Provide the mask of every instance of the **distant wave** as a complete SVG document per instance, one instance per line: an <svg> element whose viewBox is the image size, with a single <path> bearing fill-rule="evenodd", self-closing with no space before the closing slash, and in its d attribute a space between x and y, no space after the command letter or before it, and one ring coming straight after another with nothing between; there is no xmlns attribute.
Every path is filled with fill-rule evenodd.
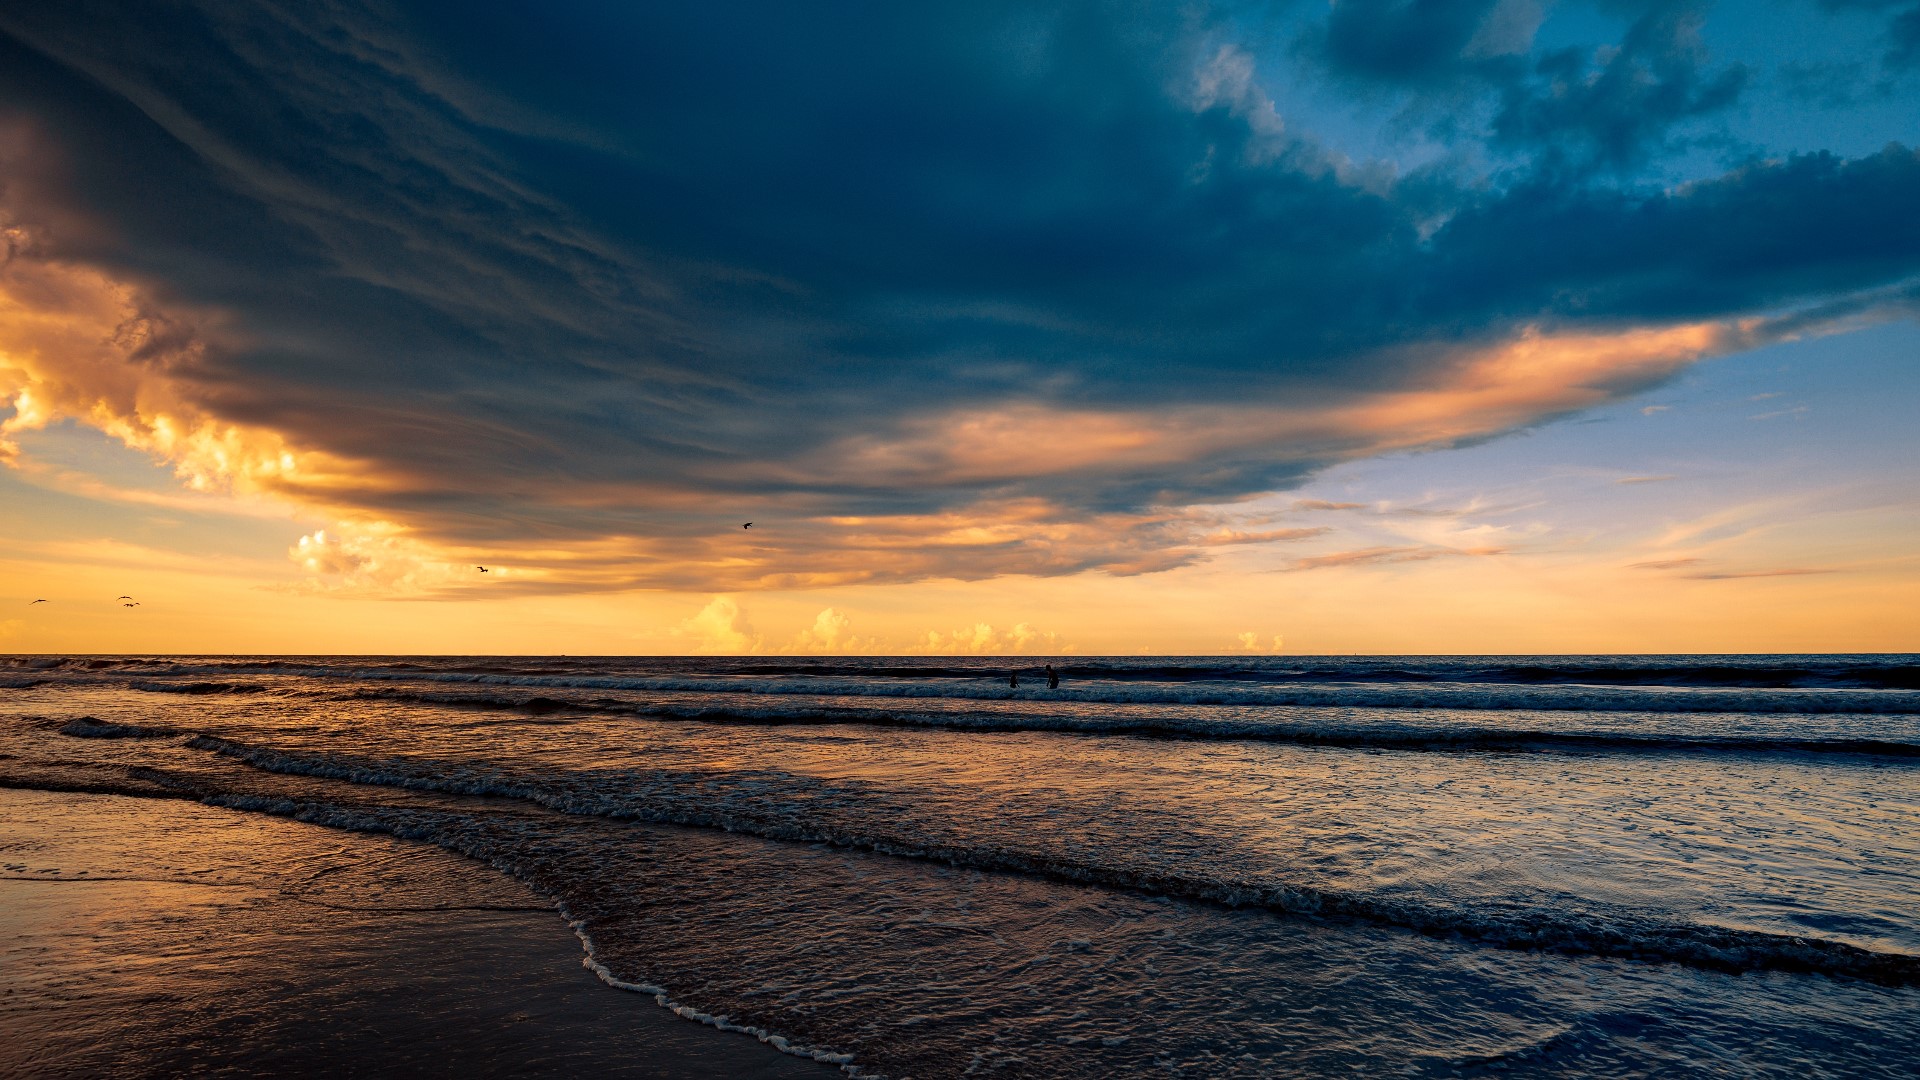
<svg viewBox="0 0 1920 1080"><path fill-rule="evenodd" d="M1417 657L1361 658L1303 657L1052 658L1064 679L1109 682L1304 684L1333 683L1397 684L1448 683L1530 686L1666 687L1703 689L1920 690L1920 659L1903 653L1880 656L1563 657ZM783 678L882 680L977 680L1003 676L1009 667L1036 671L1042 660L1030 657L770 659L711 657L610 658L522 657L491 658L86 656L0 656L0 670L149 673L178 675L225 672L357 678L372 675L657 678Z"/></svg>
<svg viewBox="0 0 1920 1080"><path fill-rule="evenodd" d="M161 726L146 726L110 723L90 716L82 716L70 720L56 729L59 733L73 737L86 738L131 738L135 739L172 737L182 733L174 729Z"/></svg>
<svg viewBox="0 0 1920 1080"><path fill-rule="evenodd" d="M1017 688L984 679L923 682L890 682L844 679L770 679L655 676L648 677L512 676L449 673L400 676L377 672L359 672L356 679L365 682L407 682L568 690L634 691L1037 702L1194 705L1652 712L1725 712L1821 714L1859 713L1920 714L1920 692L1884 691L1611 689L1574 686L1502 687L1484 685L1346 686L1252 686L1192 684L1078 684L1050 690L1041 685Z"/></svg>
<svg viewBox="0 0 1920 1080"><path fill-rule="evenodd" d="M1615 688L1578 685L1440 684L1297 685L1206 683L1077 683L1050 691L1038 683L1015 689L995 679L906 681L852 679L647 676L569 676L328 669L323 682L426 683L543 689L965 700L1134 704L1412 709L1582 711L1670 713L1851 714L1920 715L1920 692L1882 690ZM125 680L123 686L145 692L185 694L251 693L266 688L227 681L174 682L150 678ZM151 676L201 674L197 669L145 672ZM256 673L315 676L312 672L274 669Z"/></svg>
<svg viewBox="0 0 1920 1080"><path fill-rule="evenodd" d="M231 675L290 675L322 682L404 682L569 690L830 696L842 698L943 698L973 701L1098 701L1147 705L1293 705L1297 707L1368 707L1372 709L1550 709L1554 711L1635 711L1639 713L1877 713L1896 716L1920 714L1920 690L1645 684L1602 686L1570 679L1529 682L1442 680L1433 673L1400 673L1406 680L1387 680L1380 671L1367 671L1359 681L1337 682L1329 672L1298 682L1281 682L1271 670L1257 678L1153 680L1145 675L1169 676L1169 669L1130 669L1114 680L1075 679L1070 668L1064 686L1048 691L1037 677L1018 689L1006 686L1003 669L858 669L861 675L771 675L767 664L719 675L590 675L586 673L499 673L474 667L431 669L417 665L337 667L247 662ZM126 670L131 688L164 694L239 694L251 684L209 677L224 665L142 665ZM109 676L108 671L87 666L77 676Z"/></svg>
<svg viewBox="0 0 1920 1080"><path fill-rule="evenodd" d="M771 705L754 709L733 705L634 703L610 699L572 699L547 696L429 691L376 687L329 694L333 700L385 700L449 707L513 710L541 714L557 712L607 713L699 722L769 726L847 724L985 732L1039 731L1066 734L1276 742L1296 745L1428 751L1528 752L1532 751L1701 752L1847 754L1920 759L1920 742L1854 738L1786 738L1758 735L1701 736L1669 732L1638 734L1499 728L1452 728L1268 721L1154 714L1092 715L964 711L933 712L845 706Z"/></svg>
<svg viewBox="0 0 1920 1080"><path fill-rule="evenodd" d="M1779 970L1851 977L1892 986L1920 985L1920 955L1877 952L1835 941L1617 915L1570 912L1546 906L1438 905L1409 899L1344 892L1295 883L1246 882L1072 860L995 847L924 844L905 836L842 833L782 816L774 821L715 809L713 803L662 805L630 792L612 795L576 788L560 791L508 777L415 761L376 761L340 756L289 753L200 734L185 744L270 772L457 795L515 798L569 814L722 829L776 840L817 843L992 872L1008 872L1301 916L1349 918L1444 937L1460 936L1506 948L1659 961L1728 972ZM298 815L301 819L351 828L364 811L343 811L337 821L324 805L209 791L206 802Z"/></svg>
<svg viewBox="0 0 1920 1080"><path fill-rule="evenodd" d="M131 680L126 685L131 689L146 692L191 695L246 694L262 692L265 688L258 685L216 681L171 682L151 680Z"/></svg>
<svg viewBox="0 0 1920 1080"><path fill-rule="evenodd" d="M1077 684L1050 691L1036 681L1032 687L1010 688L995 679L888 681L842 678L762 678L658 676L540 676L467 673L399 673L365 670L342 673L342 677L365 682L411 682L553 689L948 699L966 700L1246 706L1271 706L1583 711L1920 714L1920 691L1599 688L1574 685L1533 687L1469 684L1253 686L1222 684Z"/></svg>
<svg viewBox="0 0 1920 1080"><path fill-rule="evenodd" d="M1920 689L1920 664L1817 664L1804 666L1751 664L1639 665L1596 663L1530 664L1479 666L1400 667L1356 664L1282 665L1263 663L1183 665L1171 664L1112 665L1095 663L1062 663L1055 666L1062 678L1109 681L1314 683L1323 682L1412 683L1431 682L1752 688L1860 689ZM748 676L871 677L902 679L983 677L982 667L803 663L746 664L731 668L727 674ZM1020 657L1002 660L994 673L1005 671L1010 660L1021 670L1035 670L1039 666Z"/></svg>

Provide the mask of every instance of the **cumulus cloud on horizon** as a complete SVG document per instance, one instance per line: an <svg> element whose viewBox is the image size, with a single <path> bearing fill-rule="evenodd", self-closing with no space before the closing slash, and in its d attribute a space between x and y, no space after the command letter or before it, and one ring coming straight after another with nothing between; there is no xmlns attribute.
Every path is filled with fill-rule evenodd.
<svg viewBox="0 0 1920 1080"><path fill-rule="evenodd" d="M672 631L693 653L794 656L817 655L1064 655L1076 652L1074 645L1058 633L1023 622L997 627L983 620L948 631L928 630L897 637L861 633L852 614L835 607L824 608L808 624L790 637L768 636L757 630L748 607L733 595L716 595ZM1280 639L1275 637L1273 649L1278 652Z"/></svg>
<svg viewBox="0 0 1920 1080"><path fill-rule="evenodd" d="M1294 45L1265 56L1260 9L1057 5L752 10L489 13L464 7L239 5L62 5L0 12L0 395L0 453L18 459L26 434L63 418L90 424L174 467L187 484L285 500L333 523L291 546L302 570L338 587L459 594L468 563L499 564L496 590L761 589L1008 574L1149 573L1195 562L1224 547L1312 539L1323 525L1238 521L1232 507L1355 457L1462 445L1626 398L1710 357L1913 312L1920 293L1920 152L1894 142L1872 153L1750 151L1706 168L1695 151L1751 85L1739 60L1709 54L1697 4L1651 3L1585 52L1536 47L1537 16L1508 3L1344 4L1279 36ZM1416 120L1451 101L1443 164L1352 160L1274 89L1287 71L1391 96ZM1295 568L1434 557L1438 548L1301 556ZM717 610L690 631L739 648L747 633ZM803 633L837 641L834 619Z"/></svg>

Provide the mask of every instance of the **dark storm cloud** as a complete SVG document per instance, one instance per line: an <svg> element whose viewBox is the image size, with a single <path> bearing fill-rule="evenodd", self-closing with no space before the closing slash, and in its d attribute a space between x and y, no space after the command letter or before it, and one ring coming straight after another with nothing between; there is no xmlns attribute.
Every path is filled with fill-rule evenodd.
<svg viewBox="0 0 1920 1080"><path fill-rule="evenodd" d="M1821 0L1821 6L1834 11L1855 11L1871 13L1885 18L1883 33L1886 47L1881 60L1890 68L1905 69L1920 67L1920 4L1909 0Z"/></svg>
<svg viewBox="0 0 1920 1080"><path fill-rule="evenodd" d="M1820 155L1757 161L1717 179L1669 191L1564 178L1573 159L1625 169L1661 149L1673 124L1723 107L1740 92L1740 69L1706 65L1690 6L1649 8L1609 60L1563 52L1520 58L1489 3L1340 4L1319 41L1346 71L1414 84L1470 64L1500 102L1489 141L1534 163L1498 181L1397 180L1346 165L1285 128L1234 42L1238 16L1136 6L710 5L690 10L76 3L0 9L0 122L9 127L0 206L43 261L92 267L214 336L168 355L173 396L220 422L256 427L348 465L360 482L273 480L316 501L404 523L447 544L539 546L632 540L632 558L704 567L716 521L784 517L764 561L865 577L1161 568L1195 556L1214 523L1155 510L1270 491L1354 454L1487 436L1656 381L1673 367L1633 362L1491 407L1463 390L1460 422L1395 430L1408 395L1447 394L1476 357L1530 334L1595 335L1864 302L1920 274L1919 158L1901 146L1858 161ZM665 577L622 570L619 552L574 558L598 586ZM939 546L973 515L1004 531Z"/></svg>
<svg viewBox="0 0 1920 1080"><path fill-rule="evenodd" d="M1501 65L1486 63L1473 47L1500 6L1498 0L1347 0L1334 6L1323 26L1310 33L1308 41L1320 50L1330 66L1343 73L1405 84L1433 83L1470 74L1496 76Z"/></svg>
<svg viewBox="0 0 1920 1080"><path fill-rule="evenodd" d="M1886 61L1891 65L1907 68L1920 67L1920 5L1913 5L1898 14L1892 21L1889 27L1890 41Z"/></svg>
<svg viewBox="0 0 1920 1080"><path fill-rule="evenodd" d="M1334 6L1324 25L1308 34L1304 42L1336 76L1416 91L1411 107L1442 113L1435 130L1457 137L1472 126L1461 117L1486 111L1486 134L1492 147L1529 154L1559 172L1630 168L1663 151L1681 126L1722 112L1737 103L1750 75L1742 63L1713 64L1699 34L1709 5L1703 0L1662 0L1626 7L1634 13L1619 41L1530 51L1538 6L1516 0L1344 0Z"/></svg>
<svg viewBox="0 0 1920 1080"><path fill-rule="evenodd" d="M1706 6L1705 2L1655 2L1631 24L1620 44L1600 61L1573 47L1552 51L1538 60L1531 75L1504 88L1492 128L1497 142L1511 146L1544 147L1560 160L1626 168L1661 150L1676 125L1725 110L1737 101L1750 74L1742 64L1731 64L1709 71L1706 50L1699 37Z"/></svg>
<svg viewBox="0 0 1920 1080"><path fill-rule="evenodd" d="M1920 219L1895 209L1920 186L1920 153L1892 144L1879 154L1849 161L1824 152L1756 163L1721 177L1650 196L1614 189L1527 183L1454 217L1434 244L1450 288L1444 302L1481 310L1550 311L1567 318L1680 319L1777 308L1911 278L1920 248Z"/></svg>

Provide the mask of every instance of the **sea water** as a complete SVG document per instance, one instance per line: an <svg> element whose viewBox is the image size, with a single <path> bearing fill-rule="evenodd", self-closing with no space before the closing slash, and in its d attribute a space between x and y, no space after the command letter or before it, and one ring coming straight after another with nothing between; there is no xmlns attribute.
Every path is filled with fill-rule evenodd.
<svg viewBox="0 0 1920 1080"><path fill-rule="evenodd" d="M1916 1076L1920 1063L1920 656L1056 658L1057 690L1031 658L760 658L0 657L0 785L144 795L160 817L180 800L427 842L489 864L552 899L602 978L703 1022L747 1031L860 1076L1363 1075Z"/></svg>

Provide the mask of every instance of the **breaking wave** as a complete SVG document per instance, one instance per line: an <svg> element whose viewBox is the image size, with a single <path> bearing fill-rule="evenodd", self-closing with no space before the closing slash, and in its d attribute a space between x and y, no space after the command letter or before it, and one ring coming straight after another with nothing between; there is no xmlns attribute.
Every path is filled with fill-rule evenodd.
<svg viewBox="0 0 1920 1080"><path fill-rule="evenodd" d="M447 794L521 799L562 813L726 830L775 840L816 843L991 872L1008 872L1236 907L1256 907L1287 915L1353 919L1443 937L1462 937L1503 948L1669 962L1723 972L1774 970L1844 976L1892 986L1920 985L1920 956L1872 951L1841 942L1711 926L1662 922L1620 914L1571 913L1544 907L1456 906L1345 892L1296 883L1257 883L1067 859L996 847L925 844L905 836L842 832L787 818L771 821L715 809L710 802L700 809L657 803L630 792L617 795L571 789L562 791L488 770L437 769L430 763L289 753L199 734L185 744L270 772Z"/></svg>
<svg viewBox="0 0 1920 1080"><path fill-rule="evenodd" d="M126 738L136 739L173 737L182 733L174 729L158 726L145 726L111 723L89 716L82 716L70 720L56 729L59 733L73 737L113 739Z"/></svg>
<svg viewBox="0 0 1920 1080"><path fill-rule="evenodd" d="M1804 753L1920 758L1920 742L1865 738L1785 738L1761 734L1715 736L1666 731L1635 734L1537 729L1449 727L1265 720L1202 714L1181 716L1148 712L1064 713L901 710L844 705L783 704L763 706L624 702L620 700L422 690L379 687L330 695L333 700L379 700L447 707L513 710L541 714L564 712L623 714L658 719L773 726L847 724L985 732L1040 731L1073 735L1258 741L1310 746L1430 751L1526 752L1530 751Z"/></svg>
<svg viewBox="0 0 1920 1080"><path fill-rule="evenodd" d="M704 657L516 657L406 658L372 657L0 656L0 669L40 672L120 672L177 675L212 673L298 674L337 677L444 675L526 677L618 673L625 677L712 676L762 679L767 678L922 680L1003 677L1010 664L1033 671L1050 658L1065 679L1108 682L1349 683L1419 684L1436 682L1526 686L1559 685L1749 689L1920 690L1920 664L1907 654L1782 656L1325 657L1049 658L972 657L839 659Z"/></svg>

